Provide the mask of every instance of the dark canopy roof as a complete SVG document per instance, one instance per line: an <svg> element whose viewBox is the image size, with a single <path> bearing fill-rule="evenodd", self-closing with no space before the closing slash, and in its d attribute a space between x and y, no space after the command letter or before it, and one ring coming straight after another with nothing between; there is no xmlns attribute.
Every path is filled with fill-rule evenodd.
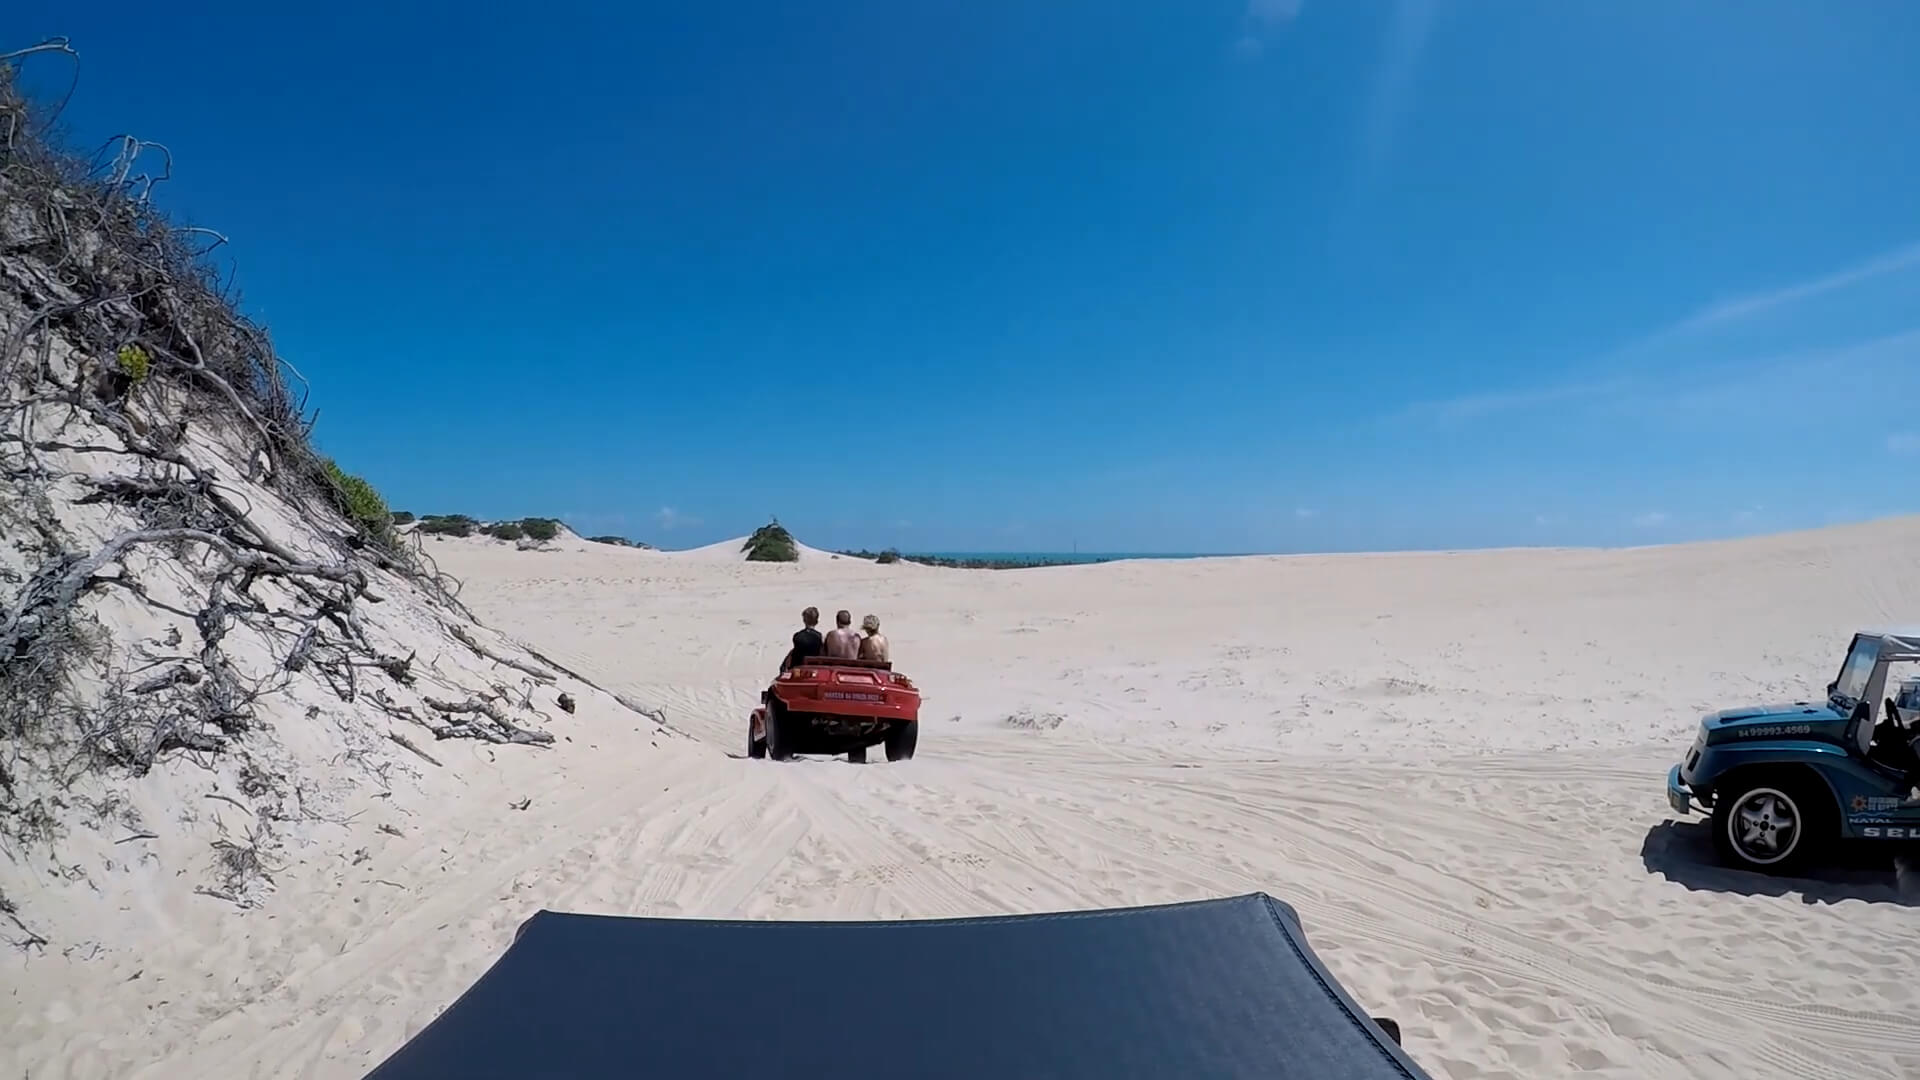
<svg viewBox="0 0 1920 1080"><path fill-rule="evenodd" d="M776 1078L1050 1078L1263 1078L1267 1080L1428 1080L1344 991L1315 957L1290 906L1261 893L1241 897L1153 907L938 921L834 922L714 921L538 913L527 922L502 958L448 1010L369 1075L369 1080L444 1078Z"/></svg>

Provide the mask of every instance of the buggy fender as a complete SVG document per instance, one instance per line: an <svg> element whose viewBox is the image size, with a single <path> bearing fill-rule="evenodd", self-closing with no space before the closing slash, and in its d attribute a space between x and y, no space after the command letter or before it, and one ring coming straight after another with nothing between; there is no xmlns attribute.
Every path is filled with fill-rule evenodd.
<svg viewBox="0 0 1920 1080"><path fill-rule="evenodd" d="M1841 747L1826 743L1795 740L1717 744L1704 747L1688 778L1690 787L1699 793L1716 787L1722 779L1737 770L1758 766L1767 766L1804 769L1818 775L1837 807L1839 802L1833 771L1857 772L1858 766Z"/></svg>

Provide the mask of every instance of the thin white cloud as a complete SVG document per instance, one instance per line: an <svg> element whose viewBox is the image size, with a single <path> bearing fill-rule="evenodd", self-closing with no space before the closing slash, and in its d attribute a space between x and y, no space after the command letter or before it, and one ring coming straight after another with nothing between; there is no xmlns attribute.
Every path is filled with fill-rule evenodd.
<svg viewBox="0 0 1920 1080"><path fill-rule="evenodd" d="M1920 388L1920 328L1866 340L1723 365L1707 370L1646 377L1616 404L1621 411L1642 417L1693 423L1704 417L1733 416L1748 418L1801 416L1826 411L1838 412L1857 407L1863 385L1899 399Z"/></svg>
<svg viewBox="0 0 1920 1080"><path fill-rule="evenodd" d="M1907 382L1920 367L1920 328L1863 341L1726 364L1703 370L1661 372L1467 394L1449 398L1416 402L1382 417L1388 423L1419 422L1445 427L1532 409L1577 405L1606 407L1638 415L1681 417L1736 413L1749 416L1803 410L1811 398L1849 392L1859 379L1873 379L1890 386Z"/></svg>
<svg viewBox="0 0 1920 1080"><path fill-rule="evenodd" d="M1605 369L1656 354L1664 348L1737 326L1749 320L1824 294L1836 292L1909 270L1920 270L1920 243L1915 243L1830 273L1767 292L1749 294L1711 304L1674 323L1659 328L1594 359L1591 366Z"/></svg>
<svg viewBox="0 0 1920 1080"><path fill-rule="evenodd" d="M672 507L663 507L654 514L654 519L659 528L666 530L697 526L701 523L700 519L683 513Z"/></svg>
<svg viewBox="0 0 1920 1080"><path fill-rule="evenodd" d="M1297 18L1303 5L1302 0L1250 0L1247 10L1247 16L1250 20L1270 25L1283 24Z"/></svg>
<svg viewBox="0 0 1920 1080"><path fill-rule="evenodd" d="M1646 528L1656 527L1668 522L1668 514L1662 511L1650 511L1635 515L1631 522L1637 527Z"/></svg>
<svg viewBox="0 0 1920 1080"><path fill-rule="evenodd" d="M1299 15L1304 0L1249 0L1245 14L1243 32L1233 45L1233 52L1236 58L1246 61L1256 61L1265 53L1265 35L1277 33Z"/></svg>
<svg viewBox="0 0 1920 1080"><path fill-rule="evenodd" d="M1599 371L1617 368L1629 359L1655 352L1658 348L1701 333L1729 328L1751 319L1815 297L1851 288L1894 274L1920 270L1920 243L1914 243L1848 267L1771 291L1752 294L1713 304L1678 322L1659 329L1592 360L1588 366ZM1479 392L1449 398L1418 402L1394 414L1392 420L1416 419L1456 423L1496 414L1625 392L1638 382L1643 390L1653 389L1646 379L1614 378ZM1860 344L1818 351L1829 361L1834 357L1893 348L1907 350L1920 340L1920 330L1912 330Z"/></svg>
<svg viewBox="0 0 1920 1080"><path fill-rule="evenodd" d="M1421 59L1427 47L1436 11L1436 0L1398 0L1391 17L1380 60L1374 70L1372 87L1361 129L1363 180L1370 179L1384 167L1390 157L1401 122L1408 110Z"/></svg>
<svg viewBox="0 0 1920 1080"><path fill-rule="evenodd" d="M1626 379L1611 379L1468 394L1450 398L1417 402L1403 410L1399 418L1454 424L1498 414L1550 406L1622 392L1630 386Z"/></svg>
<svg viewBox="0 0 1920 1080"><path fill-rule="evenodd" d="M1771 291L1753 294L1710 305L1670 328L1665 334L1683 333L1743 320L1818 296L1855 286L1882 277L1920 267L1920 242L1879 255L1847 268Z"/></svg>
<svg viewBox="0 0 1920 1080"><path fill-rule="evenodd" d="M1320 513L1318 509L1307 507L1297 507L1294 512L1295 517L1302 520L1312 519L1318 517Z"/></svg>
<svg viewBox="0 0 1920 1080"><path fill-rule="evenodd" d="M1886 447L1889 452L1897 454L1909 454L1920 453L1920 432L1909 431L1890 434L1886 439Z"/></svg>

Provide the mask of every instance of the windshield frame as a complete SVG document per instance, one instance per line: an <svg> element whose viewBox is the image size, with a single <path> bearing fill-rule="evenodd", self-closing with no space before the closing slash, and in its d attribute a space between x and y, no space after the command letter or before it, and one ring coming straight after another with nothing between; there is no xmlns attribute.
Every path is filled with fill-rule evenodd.
<svg viewBox="0 0 1920 1080"><path fill-rule="evenodd" d="M1856 635L1829 690L1829 699L1841 713L1849 713L1865 699L1871 687L1873 673L1879 665L1882 642L1876 635ZM1849 674L1857 675L1857 683L1849 694Z"/></svg>

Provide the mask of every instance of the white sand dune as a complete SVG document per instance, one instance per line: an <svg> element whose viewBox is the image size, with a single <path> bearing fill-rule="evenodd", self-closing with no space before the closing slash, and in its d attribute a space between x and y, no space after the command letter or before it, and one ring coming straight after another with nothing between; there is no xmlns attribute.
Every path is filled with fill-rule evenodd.
<svg viewBox="0 0 1920 1080"><path fill-rule="evenodd" d="M1409 1051L1438 1078L1845 1078L1920 1076L1920 905L1880 870L1841 871L1820 882L1756 879L1712 868L1698 825L1670 823L1662 777L1705 708L1819 692L1855 624L1920 621L1920 518L1735 542L1626 551L1532 551L1145 562L1004 572L915 569L809 557L795 568L719 558L739 541L665 557L594 545L559 553L449 543L433 550L481 617L617 691L663 707L677 739L613 711L555 721L565 740L545 755L441 745L450 761L278 871L273 899L253 912L169 895L161 867L88 950L9 963L0 1077L356 1077L422 1027L479 976L536 909L703 916L864 918L982 914L1153 902L1265 889L1297 906L1314 944L1366 1008L1400 1019ZM806 604L881 614L898 660L927 693L919 759L904 765L743 761L744 718Z"/></svg>

